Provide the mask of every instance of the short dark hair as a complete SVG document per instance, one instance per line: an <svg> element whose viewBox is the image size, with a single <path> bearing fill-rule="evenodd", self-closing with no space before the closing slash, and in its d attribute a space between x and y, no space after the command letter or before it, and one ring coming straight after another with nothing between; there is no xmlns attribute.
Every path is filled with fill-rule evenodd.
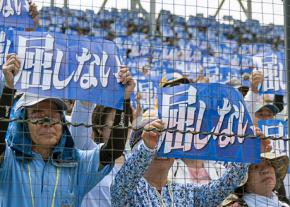
<svg viewBox="0 0 290 207"><path fill-rule="evenodd" d="M93 134L93 138L96 143L102 143L104 142L102 134L99 133L98 129L102 129L98 126L103 125L107 124L106 123L106 117L112 112L113 108L107 107L105 107L101 105L97 105L94 110L92 116L92 120L93 128L92 126Z"/></svg>

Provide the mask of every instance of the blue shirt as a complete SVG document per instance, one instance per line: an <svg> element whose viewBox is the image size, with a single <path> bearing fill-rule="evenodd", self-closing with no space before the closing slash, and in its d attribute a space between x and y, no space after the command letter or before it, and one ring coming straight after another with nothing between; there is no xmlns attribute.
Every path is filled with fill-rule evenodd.
<svg viewBox="0 0 290 207"><path fill-rule="evenodd" d="M0 206L3 207L7 206L36 207L75 207L79 206L85 194L91 190L102 178L110 172L112 167L110 164L100 169L99 147L92 150L85 151L77 150L77 162L69 163L63 163L59 164L51 159L45 162L40 155L33 152L33 156L30 160L26 159L16 159L16 156L13 150L8 146L6 146L5 156L2 161L0 171Z"/></svg>

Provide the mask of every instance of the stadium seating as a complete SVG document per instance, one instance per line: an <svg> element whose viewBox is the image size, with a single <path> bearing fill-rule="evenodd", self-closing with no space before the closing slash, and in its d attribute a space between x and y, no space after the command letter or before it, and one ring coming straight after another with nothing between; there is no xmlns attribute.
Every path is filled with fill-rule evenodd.
<svg viewBox="0 0 290 207"><path fill-rule="evenodd" d="M243 75L251 72L254 66L252 60L252 56L260 53L273 52L283 52L284 30L283 26L271 25L262 25L256 20L248 20L244 22L235 19L231 16L224 16L222 21L217 21L212 15L206 18L201 14L186 18L172 14L169 11L161 10L156 21L156 33L153 37L149 35L149 23L145 17L138 13L125 9L119 10L115 9L107 10L103 10L96 14L93 10L79 10L63 8L59 8L43 7L40 12L40 24L42 29L54 32L60 32L71 34L89 35L114 40L118 47L120 55L124 63L130 67L134 75L142 74L144 67L149 68L153 75L160 75L162 67L173 68L179 71L185 75L196 76L191 73L208 75L210 80L225 83L230 81L224 77L236 78L242 84L246 81L242 80Z"/></svg>

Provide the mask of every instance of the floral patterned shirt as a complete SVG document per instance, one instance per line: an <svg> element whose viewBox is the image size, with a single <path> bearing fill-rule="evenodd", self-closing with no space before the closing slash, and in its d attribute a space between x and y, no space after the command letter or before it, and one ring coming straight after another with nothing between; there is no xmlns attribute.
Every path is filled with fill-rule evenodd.
<svg viewBox="0 0 290 207"><path fill-rule="evenodd" d="M194 206L203 207L201 206L210 207L217 206L243 181L248 170L248 164L244 164L232 163L227 166L227 170L220 179L211 181L209 184L205 185L170 183L163 187L160 196L157 190L146 181L143 176L150 164L155 153L145 147L143 143L140 146L125 163L117 174L111 187L112 207L119 207L129 206L140 207L157 207L161 206L176 207Z"/></svg>

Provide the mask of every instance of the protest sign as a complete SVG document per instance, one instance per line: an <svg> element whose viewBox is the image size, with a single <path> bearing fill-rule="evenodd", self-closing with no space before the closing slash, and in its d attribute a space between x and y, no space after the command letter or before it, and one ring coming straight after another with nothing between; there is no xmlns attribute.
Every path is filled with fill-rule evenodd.
<svg viewBox="0 0 290 207"><path fill-rule="evenodd" d="M12 43L13 36L13 32L12 30L8 30L0 27L0 66L2 66L4 64L6 56L10 52L12 48L11 46L13 42Z"/></svg>
<svg viewBox="0 0 290 207"><path fill-rule="evenodd" d="M31 16L29 14L29 4L27 0L0 0L0 25L8 27L27 28L32 28L34 27L34 23Z"/></svg>
<svg viewBox="0 0 290 207"><path fill-rule="evenodd" d="M136 81L136 85L134 93L135 97L136 97L137 93L139 93L141 98L140 100L140 104L143 110L151 109L154 108L157 100L157 88L155 83L151 80L150 79L143 76L144 77L137 76L139 77L134 77L135 81ZM135 101L133 101L133 105L136 106L136 105ZM131 100L134 100L135 98L134 99Z"/></svg>
<svg viewBox="0 0 290 207"><path fill-rule="evenodd" d="M172 72L179 72L185 76L190 77L194 80L195 80L200 76L202 75L203 71L202 65L199 63L195 63L190 61L186 61L180 60L178 61L174 61L174 71Z"/></svg>
<svg viewBox="0 0 290 207"><path fill-rule="evenodd" d="M241 72L239 68L223 67L225 66L219 67L215 66L217 67L211 67L205 68L205 76L209 78L209 82L212 83L221 83L226 84L237 83L241 83Z"/></svg>
<svg viewBox="0 0 290 207"><path fill-rule="evenodd" d="M260 139L255 139L245 138L245 136L254 136L253 125L251 119L241 95L236 89L225 85L216 83L210 84L196 83L198 84L185 84L173 87L159 89L163 91L158 92L158 103L159 115L165 124L166 132L163 132L159 150L158 151L158 156L163 157L169 157L195 159L228 161L243 162L258 162L260 158ZM194 133L179 133L189 131Z"/></svg>
<svg viewBox="0 0 290 207"><path fill-rule="evenodd" d="M285 140L288 136L288 129L287 121L281 120L259 120L258 123L259 127L262 131L266 138L267 137L271 137L272 139L271 138L272 151L279 154L288 152L288 142Z"/></svg>
<svg viewBox="0 0 290 207"><path fill-rule="evenodd" d="M285 58L283 53L279 52L276 53L272 52L268 52L266 53L262 53L254 56L253 59L253 63L256 68L263 73L264 78L263 82L259 88L259 93L270 94L285 95L286 93L286 82L287 84L286 75L286 70L284 66L284 62Z"/></svg>
<svg viewBox="0 0 290 207"><path fill-rule="evenodd" d="M117 74L120 66L117 51L113 42L102 40L102 44L98 41L84 37L54 33L32 32L15 32L14 36L15 50L21 63L20 71L15 78L15 87L20 91L33 93L45 96L52 96L67 99L77 99L119 109L123 108L124 87L119 84L117 78Z"/></svg>

